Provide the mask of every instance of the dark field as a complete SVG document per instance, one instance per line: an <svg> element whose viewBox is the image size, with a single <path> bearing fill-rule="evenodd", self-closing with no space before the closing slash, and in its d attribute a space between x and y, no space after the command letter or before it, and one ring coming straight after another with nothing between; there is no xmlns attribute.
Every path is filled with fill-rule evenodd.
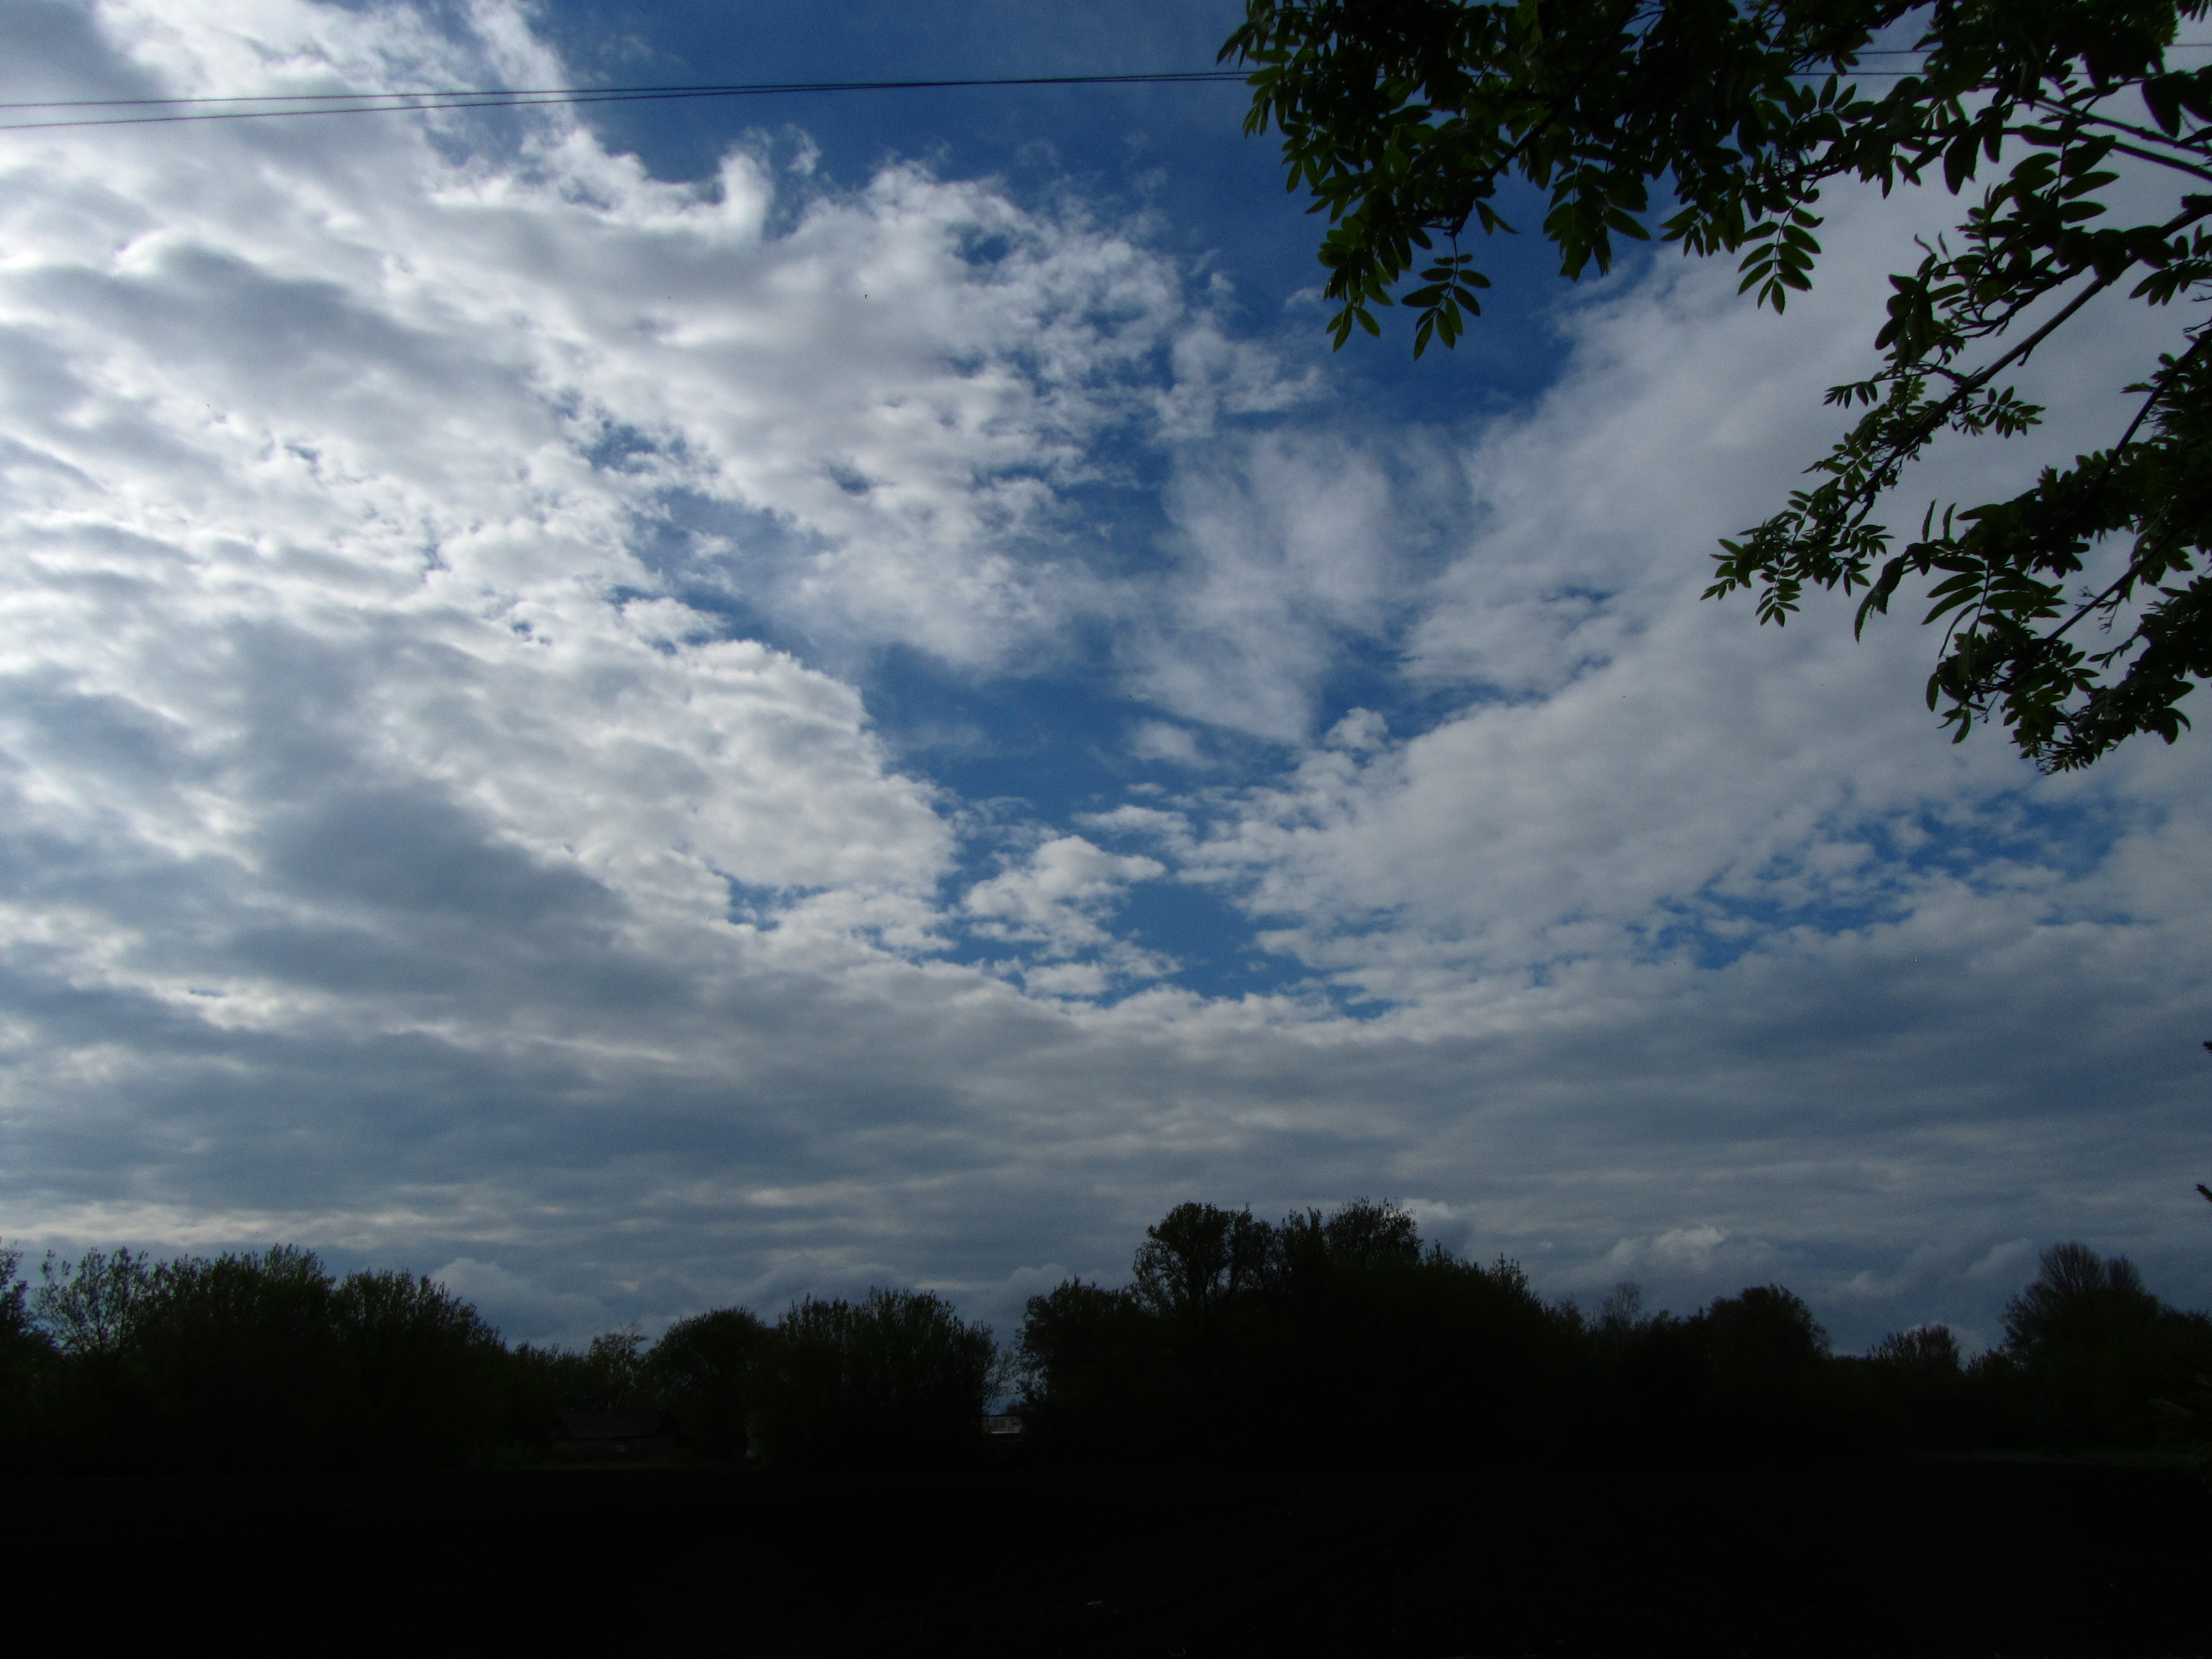
<svg viewBox="0 0 2212 1659"><path fill-rule="evenodd" d="M935 1474L763 1474L678 1468L299 1479L26 1481L0 1483L21 1586L107 1650L258 1652L373 1648L403 1655L591 1650L605 1654L1300 1656L1304 1655L2155 1655L2212 1652L2212 1495L2170 1468L1952 1462L1739 1469L1291 1474L1117 1473L1011 1468Z"/></svg>

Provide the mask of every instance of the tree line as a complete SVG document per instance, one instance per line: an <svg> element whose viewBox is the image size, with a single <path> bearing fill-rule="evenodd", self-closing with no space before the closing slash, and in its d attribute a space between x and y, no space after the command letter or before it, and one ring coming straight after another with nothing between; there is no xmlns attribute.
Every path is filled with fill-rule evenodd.
<svg viewBox="0 0 2212 1659"><path fill-rule="evenodd" d="M991 1334L928 1291L878 1289L859 1301L804 1297L772 1324L738 1307L680 1319L652 1344L633 1329L602 1334L580 1349L505 1343L469 1303L428 1279L392 1271L331 1274L313 1252L281 1245L266 1250L157 1261L127 1250L90 1251L72 1263L48 1257L35 1286L19 1276L20 1254L0 1250L0 1472L20 1474L368 1470L514 1465L543 1458L566 1413L668 1412L678 1420L688 1455L717 1462L744 1457L802 1464L951 1461L973 1452L983 1409L1001 1386L1002 1364Z"/></svg>
<svg viewBox="0 0 2212 1659"><path fill-rule="evenodd" d="M1780 1285L1753 1286L1686 1316L1646 1312L1634 1287L1622 1285L1595 1310L1538 1296L1516 1263L1474 1264L1421 1238L1414 1218L1397 1205L1360 1200L1267 1222L1245 1211L1187 1202L1147 1229L1124 1287L1070 1279L1030 1301L1018 1339L1006 1349L933 1292L899 1290L795 1302L773 1323L738 1306L678 1320L655 1341L624 1329L574 1349L504 1342L470 1304L428 1279L388 1271L337 1274L296 1247L157 1262L125 1249L46 1261L33 1285L0 1250L0 1471L22 1474L416 1468L518 1464L543 1457L563 1413L667 1412L681 1428L686 1457L801 1466L956 1462L981 1455L982 1413L1011 1396L1030 1458L1074 1462L1384 1463L1720 1459L2178 1445L2202 1457L2212 1412L2212 1320L2164 1304L2129 1261L2069 1243L2044 1252L2038 1276L2006 1308L2003 1345L1968 1360L1941 1326L1894 1334L1865 1356L1838 1356L1806 1303Z"/></svg>
<svg viewBox="0 0 2212 1659"><path fill-rule="evenodd" d="M1245 1211L1185 1203L1147 1231L1125 1288L1071 1280L1030 1302L1019 1346L1024 1411L1036 1454L1097 1460L1209 1459L1243 1462L1669 1461L2020 1449L2076 1450L2203 1443L2212 1406L2212 1318L2172 1309L2148 1289L2133 1264L2070 1243L2044 1251L2038 1276L2005 1310L2003 1344L1967 1361L1950 1330L1937 1325L1891 1334L1866 1356L1838 1356L1806 1303L1781 1285L1753 1286L1687 1316L1645 1312L1635 1286L1620 1285L1595 1311L1539 1297L1516 1263L1476 1264L1421 1240L1413 1217L1395 1205L1355 1200L1328 1215L1310 1209L1271 1224Z"/></svg>

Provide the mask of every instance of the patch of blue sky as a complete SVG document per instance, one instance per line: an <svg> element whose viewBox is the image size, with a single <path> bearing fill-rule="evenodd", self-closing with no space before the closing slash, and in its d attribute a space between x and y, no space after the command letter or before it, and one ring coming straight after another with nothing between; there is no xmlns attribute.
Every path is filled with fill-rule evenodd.
<svg viewBox="0 0 2212 1659"><path fill-rule="evenodd" d="M611 596L618 605L631 598L670 597L721 623L726 637L755 640L811 664L817 644L795 622L752 597L744 576L747 562L787 563L818 550L821 543L776 514L743 507L681 489L657 492L653 512L635 514L629 525L629 548L638 562L665 584L661 592L651 595L619 591ZM625 460L646 452L624 451Z"/></svg>
<svg viewBox="0 0 2212 1659"><path fill-rule="evenodd" d="M1103 648L1095 641L1088 653L1066 652L1050 672L983 680L910 646L891 645L878 653L864 681L864 696L872 723L899 763L994 816L1072 827L1079 814L1111 811L1159 769L1131 751L1127 737L1133 702L1115 690Z"/></svg>
<svg viewBox="0 0 2212 1659"><path fill-rule="evenodd" d="M668 452L665 442L629 424L602 420L594 438L581 450L586 460L596 469L621 472L634 472L647 470L651 459Z"/></svg>
<svg viewBox="0 0 2212 1659"><path fill-rule="evenodd" d="M1102 949L1058 950L1036 940L999 936L954 920L949 942L934 954L937 959L985 970L1021 984L1032 994L1074 996L1085 1000L1109 1004L1160 982L1153 974L1133 974L1115 966L1111 952Z"/></svg>
<svg viewBox="0 0 2212 1659"><path fill-rule="evenodd" d="M2024 868L2045 870L2072 881L2089 874L2106 859L2124 836L2142 826L2143 812L2100 793L2065 799L2023 787L1940 812L1927 811L1852 826L1852 835L1869 846L1877 867L1898 872L1900 879L1939 872L1984 890L2010 881L2013 872Z"/></svg>
<svg viewBox="0 0 2212 1659"><path fill-rule="evenodd" d="M2139 827L2140 815L2103 797L2055 801L2016 790L1968 807L1836 823L1822 848L1776 858L1757 872L1750 885L1724 878L1710 884L1692 900L1668 907L1665 920L1633 929L1644 960L1683 954L1702 969L1723 969L1783 933L1802 931L1835 937L1906 917L1931 878L1943 878L1981 893L1994 892L2038 872L2074 881L2094 870L2130 829ZM2052 923L2086 919L2121 925L2138 918L2102 911L2087 917L2071 907L2051 914Z"/></svg>
<svg viewBox="0 0 2212 1659"><path fill-rule="evenodd" d="M1054 975L1074 969L1096 981L1076 994L1107 1004L1164 983L1210 999L1236 1000L1249 996L1291 997L1343 1017L1372 1019L1390 1006L1320 974L1292 955L1267 948L1264 930L1230 897L1211 887L1168 878L1133 884L1100 919L1113 936L1111 945L1071 950L1042 940L1010 936L953 914L948 919L948 940L938 957L961 965L983 967L1037 988L1052 989ZM1141 969L1129 967L1129 946L1140 954Z"/></svg>
<svg viewBox="0 0 2212 1659"><path fill-rule="evenodd" d="M944 884L948 910L957 916L959 895L1050 835L1076 834L1114 851L1158 855L1164 850L1146 836L1120 832L1095 820L1127 805L1186 805L1194 768L1172 757L1139 755L1129 738L1133 716L1147 712L1118 690L1103 653L1048 674L983 681L910 647L893 647L879 653L865 681L868 712L901 769L937 784L956 802L963 830L956 865ZM1107 955L1127 946L1173 963L1166 981L1207 997L1301 992L1349 1001L1317 984L1309 966L1263 944L1265 922L1237 902L1235 894L1177 878L1172 868L1163 877L1132 884L1097 919L1113 938L1113 946L1075 951L973 927L958 928L948 960L1018 967L1100 966L1119 995L1153 981L1110 969ZM1285 769L1291 751L1237 734L1206 732L1209 758L1221 772L1243 779Z"/></svg>
<svg viewBox="0 0 2212 1659"><path fill-rule="evenodd" d="M1401 742L1426 733L1478 702L1514 700L1491 688L1464 681L1441 682L1409 678L1403 671L1401 636L1395 629L1383 635L1348 634L1341 637L1329 671L1315 689L1313 725L1316 733L1334 731L1346 717L1363 711L1380 715L1389 738Z"/></svg>
<svg viewBox="0 0 2212 1659"><path fill-rule="evenodd" d="M1218 46L1243 12L1237 0L1144 0L1085 12L984 0L955 8L860 0L839 7L835 27L803 9L750 0L660 0L648 26L625 0L562 0L543 9L541 27L571 61L601 83L766 82L1109 73L1212 68ZM993 171L1010 159L1041 149L1125 172L1149 147L1130 133L1221 125L1234 131L1242 112L1242 93L1233 85L1185 88L943 89L840 95L815 138L829 169L865 176L889 154L928 158L933 149L956 149L951 159L964 173ZM686 105L617 105L593 111L592 120L668 178L711 173L721 144ZM799 100L763 97L713 101L713 125L723 130L780 126Z"/></svg>
<svg viewBox="0 0 2212 1659"><path fill-rule="evenodd" d="M1075 561L1096 575L1109 578L1158 574L1175 562L1165 544L1171 526L1161 497L1174 458L1161 447L1127 434L1092 450L1085 459L1093 469L1091 476L1059 483L1055 489L1058 535L1048 550L1051 555Z"/></svg>
<svg viewBox="0 0 2212 1659"><path fill-rule="evenodd" d="M668 582L667 593L720 622L731 637L750 638L854 678L872 723L897 769L939 786L964 831L945 896L956 913L959 891L1000 872L1004 854L1052 834L1079 834L1118 850L1158 854L1160 848L1105 831L1090 820L1126 805L1180 805L1207 816L1197 788L1244 788L1285 775L1298 758L1297 747L1169 716L1127 691L1109 628L1097 622L1073 624L1044 666L986 677L908 644L880 645L858 661L833 661L772 605L751 601L738 579L696 554L701 534L742 539L758 558L771 546L787 556L799 533L777 517L672 492L665 515L639 526L641 557ZM1310 966L1263 945L1267 920L1248 914L1233 896L1170 878L1136 884L1103 921L1119 940L1174 961L1170 981L1207 997L1301 992L1357 1018L1380 1012L1382 1006L1316 979ZM1393 640L1347 634L1315 694L1315 731L1327 730L1355 709L1376 711L1400 738L1426 729L1467 700L1464 688L1414 684L1400 673ZM1111 545L1127 563L1158 564L1152 496L1100 488L1097 504L1127 507L1135 526L1127 535L1095 537L1093 552ZM1023 965L1096 962L1096 951L1055 957L1038 945L962 933L947 954L953 962ZM732 917L767 926L799 895L732 889Z"/></svg>
<svg viewBox="0 0 2212 1659"><path fill-rule="evenodd" d="M727 892L726 914L729 921L773 930L795 906L824 890L818 888L766 884L748 881L718 870Z"/></svg>
<svg viewBox="0 0 2212 1659"><path fill-rule="evenodd" d="M1162 879L1133 886L1116 916L1119 932L1143 948L1171 956L1178 966L1172 981L1206 996L1232 998L1248 994L1314 994L1322 990L1308 965L1287 954L1268 949L1261 941L1262 928L1231 897L1207 884Z"/></svg>

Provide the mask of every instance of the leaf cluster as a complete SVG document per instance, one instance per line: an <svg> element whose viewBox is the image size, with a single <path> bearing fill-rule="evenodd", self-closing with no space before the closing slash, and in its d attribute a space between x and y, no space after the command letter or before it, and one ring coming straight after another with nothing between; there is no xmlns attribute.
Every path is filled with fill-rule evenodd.
<svg viewBox="0 0 2212 1659"><path fill-rule="evenodd" d="M1830 392L1831 403L1865 411L1784 511L1723 544L1710 597L1754 589L1761 621L1785 622L1811 586L1866 590L1857 621L1883 612L1906 579L1931 580L1929 620L1947 629L1927 697L1959 736L1993 719L2046 769L2083 766L2140 732L2172 740L2188 723L2179 705L2212 666L2212 599L2206 592L2208 380L2198 323L2137 386L2140 410L2119 441L2005 501L1929 506L1918 538L1899 549L1875 513L1939 436L2020 434L2044 415L2002 379L2096 297L2113 289L2152 307L2212 295L2212 68L2169 68L2166 51L2207 0L1254 0L1221 53L1253 66L1248 132L1279 130L1289 179L1330 222L1321 246L1337 345L1400 301L1416 311L1415 349L1456 341L1488 283L1458 244L1466 231L1511 232L1496 203L1516 180L1542 192L1542 230L1570 278L1611 268L1616 236L1738 256L1741 290L1779 311L1813 280L1822 190L1848 179L1889 190L1936 181L1954 195L1990 175L1955 232L1893 279L1876 374ZM2138 223L2112 223L2107 196L2124 165L2177 185L2169 209ZM1873 93L1861 73L1872 41L1914 26L1916 66ZM2079 584L2097 562L2119 569L2092 587ZM2068 638L2085 621L2104 638L2090 645Z"/></svg>

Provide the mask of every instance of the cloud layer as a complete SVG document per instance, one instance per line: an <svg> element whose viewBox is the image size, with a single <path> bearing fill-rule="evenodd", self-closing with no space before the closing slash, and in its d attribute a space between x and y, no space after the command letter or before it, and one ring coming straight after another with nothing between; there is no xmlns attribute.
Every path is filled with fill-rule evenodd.
<svg viewBox="0 0 2212 1659"><path fill-rule="evenodd" d="M2087 780L2036 781L1996 742L1948 746L1917 704L1929 643L1902 619L1856 646L1832 605L1780 632L1696 598L1711 538L1751 520L1828 434L1817 392L1856 362L1869 297L1924 206L1845 205L1822 289L1784 320L1743 311L1723 271L1663 264L1557 315L1569 368L1540 401L1482 425L1382 428L1144 222L898 161L844 184L738 143L708 181L659 181L561 113L515 119L268 124L11 139L0 197L0 1227L15 1238L198 1248L282 1237L442 1273L522 1337L890 1280L940 1285L1000 1320L1060 1271L1119 1275L1143 1223L1189 1194L1273 1207L1387 1191L1455 1247L1516 1252L1559 1293L1638 1277L1678 1303L1778 1277L1811 1296L1848 1340L1930 1316L1986 1337L2031 1239L2133 1249L2189 1296L2190 1169L2202 1160L2206 767L2193 746L2124 754ZM138 3L12 10L17 99L562 78L520 11L487 4L459 31L411 9ZM1064 732L1103 781L1079 813L964 796L875 726L871 676L903 652L965 690L978 744L1073 662L1089 688ZM2146 337L2115 315L2039 373L2115 392ZM1177 925L1268 969L1249 994L1188 972ZM2093 442L2103 396L2072 396L2047 443ZM1969 489L1999 461L1943 463Z"/></svg>

